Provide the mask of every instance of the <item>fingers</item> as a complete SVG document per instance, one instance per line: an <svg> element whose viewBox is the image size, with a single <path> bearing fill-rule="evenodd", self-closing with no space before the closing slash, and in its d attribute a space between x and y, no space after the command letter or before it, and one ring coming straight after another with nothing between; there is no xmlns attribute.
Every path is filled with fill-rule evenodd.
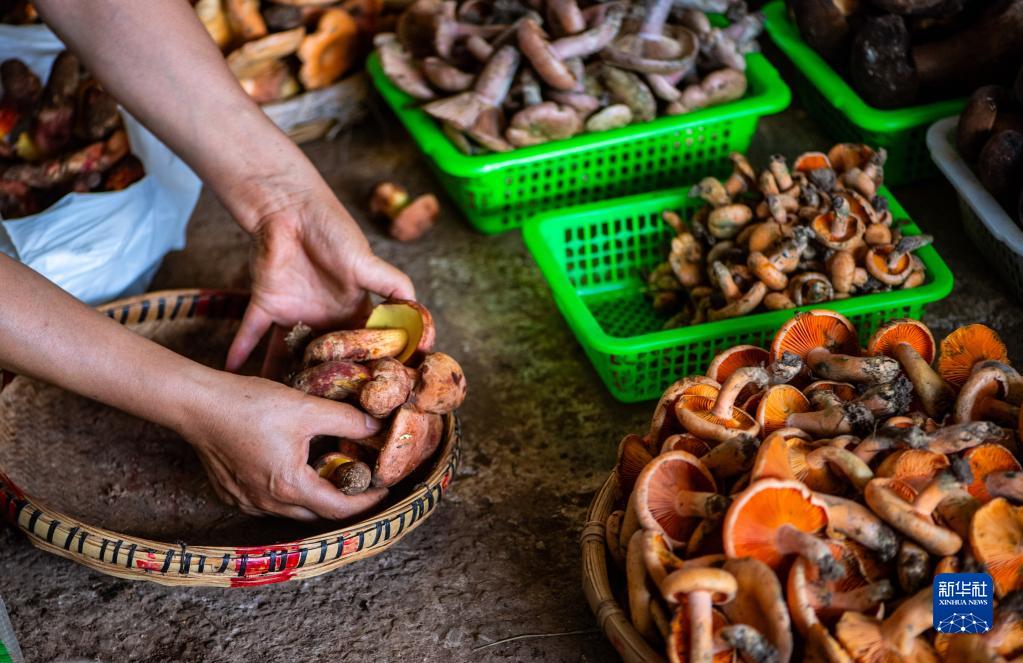
<svg viewBox="0 0 1023 663"><path fill-rule="evenodd" d="M363 513L380 503L386 497L388 490L381 488L371 488L358 495L345 495L326 479L322 479L311 467L306 466L300 480L301 491L292 498L296 506L306 509L324 519L341 520Z"/></svg>
<svg viewBox="0 0 1023 663"><path fill-rule="evenodd" d="M229 349L225 367L227 371L236 372L242 367L273 322L271 318L263 310L250 302L246 310L238 331Z"/></svg>
<svg viewBox="0 0 1023 663"><path fill-rule="evenodd" d="M272 326L271 334L263 364L260 373L260 377L276 381L283 381L287 369L290 353L285 340L288 332L282 327L276 324Z"/></svg>
<svg viewBox="0 0 1023 663"><path fill-rule="evenodd" d="M389 263L374 255L370 255L365 261L359 272L361 286L376 294L389 299L415 299L415 289L410 278L403 272Z"/></svg>
<svg viewBox="0 0 1023 663"><path fill-rule="evenodd" d="M352 439L363 439L378 433L382 427L381 422L351 405L336 402L312 396L308 396L310 400L316 404L308 420L314 435L329 435Z"/></svg>

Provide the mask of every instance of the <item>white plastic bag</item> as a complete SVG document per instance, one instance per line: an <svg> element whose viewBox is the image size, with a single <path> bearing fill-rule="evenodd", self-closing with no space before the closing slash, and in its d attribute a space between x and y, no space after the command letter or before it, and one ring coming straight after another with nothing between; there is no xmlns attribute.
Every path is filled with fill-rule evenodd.
<svg viewBox="0 0 1023 663"><path fill-rule="evenodd" d="M86 303L98 304L118 297L141 293L146 289L166 253L184 247L186 226L201 189L199 178L160 141L128 114L122 111L132 150L145 166L146 176L123 191L104 193L71 193L39 214L12 220L0 220L0 251L18 259ZM0 61L19 57L45 82L54 57L65 47L45 26L0 26Z"/></svg>

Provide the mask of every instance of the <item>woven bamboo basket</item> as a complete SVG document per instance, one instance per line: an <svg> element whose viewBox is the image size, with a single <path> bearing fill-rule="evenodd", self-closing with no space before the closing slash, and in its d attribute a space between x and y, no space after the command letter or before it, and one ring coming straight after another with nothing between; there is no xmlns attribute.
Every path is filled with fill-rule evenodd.
<svg viewBox="0 0 1023 663"><path fill-rule="evenodd" d="M665 663L665 658L653 649L633 626L626 611L620 604L612 587L609 574L605 524L608 517L614 509L620 493L616 475L612 473L595 495L588 509L586 523L581 534L582 580L584 592L602 630L626 663Z"/></svg>
<svg viewBox="0 0 1023 663"><path fill-rule="evenodd" d="M63 510L49 508L44 501L24 491L4 473L0 471L0 515L27 535L32 545L115 577L153 581L165 585L241 587L262 585L315 576L383 552L420 525L435 511L455 472L459 458L460 426L454 414L446 416L444 437L434 458L409 481L391 490L393 496L383 511L340 528L281 543L254 546L190 545L182 540L171 543L122 533L92 525ZM233 291L179 290L156 292L114 302L99 308L110 318L139 330L178 320L239 320L249 297L246 293ZM7 375L0 385L25 380ZM8 441L0 435L0 446Z"/></svg>
<svg viewBox="0 0 1023 663"><path fill-rule="evenodd" d="M329 139L363 119L368 111L368 81L365 73L360 71L344 78L326 88L307 91L289 99L263 104L262 108L272 121L296 143L301 144L325 137Z"/></svg>

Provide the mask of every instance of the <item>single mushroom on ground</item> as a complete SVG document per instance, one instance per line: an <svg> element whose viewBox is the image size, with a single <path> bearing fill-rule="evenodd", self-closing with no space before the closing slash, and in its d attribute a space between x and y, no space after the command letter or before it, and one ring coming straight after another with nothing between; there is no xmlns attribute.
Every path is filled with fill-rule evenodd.
<svg viewBox="0 0 1023 663"><path fill-rule="evenodd" d="M790 554L802 555L817 567L824 578L838 578L843 573L842 564L833 557L825 541L817 536L828 524L827 509L806 486L798 482L773 479L763 479L755 482L735 498L725 517L723 525L723 543L726 556L731 559L752 556L777 570Z"/></svg>
<svg viewBox="0 0 1023 663"><path fill-rule="evenodd" d="M382 182L374 188L369 205L372 214L390 219L389 233L391 237L400 241L413 241L418 239L435 225L440 211L438 200L434 194L424 194L412 200L405 188L392 182Z"/></svg>

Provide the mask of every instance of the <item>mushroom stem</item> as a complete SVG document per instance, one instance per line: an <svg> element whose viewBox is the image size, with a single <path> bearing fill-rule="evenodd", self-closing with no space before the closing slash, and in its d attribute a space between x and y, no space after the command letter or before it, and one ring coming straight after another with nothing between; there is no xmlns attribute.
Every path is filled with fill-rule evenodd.
<svg viewBox="0 0 1023 663"><path fill-rule="evenodd" d="M897 651L904 656L908 656L913 652L916 638L933 627L933 604L932 587L927 587L902 603L881 625L881 631L885 639L889 640Z"/></svg>
<svg viewBox="0 0 1023 663"><path fill-rule="evenodd" d="M838 469L858 492L862 492L867 483L873 478L873 473L867 464L851 452L842 448L831 446L823 446L815 449L806 455L806 463L815 470L822 470L829 466L833 469Z"/></svg>
<svg viewBox="0 0 1023 663"><path fill-rule="evenodd" d="M722 518L732 501L729 496L708 492L701 492L684 490L676 493L675 508L678 515L684 517L697 517L716 520Z"/></svg>
<svg viewBox="0 0 1023 663"><path fill-rule="evenodd" d="M801 372L805 364L800 356L789 351L784 351L779 358L770 364L767 368L769 375L769 386L789 383Z"/></svg>
<svg viewBox="0 0 1023 663"><path fill-rule="evenodd" d="M820 410L801 413L791 413L786 420L786 426L798 428L814 436L833 436L853 433L869 427L873 424L874 418L869 409L855 402L844 403L834 402Z"/></svg>
<svg viewBox="0 0 1023 663"><path fill-rule="evenodd" d="M957 553L962 545L962 538L954 532L936 524L932 516L934 509L943 499L959 490L959 486L949 473L943 473L930 482L918 495L914 502L908 503L896 494L889 486L892 479L874 479L867 484L864 494L868 507L893 527L918 543L932 554L944 556Z"/></svg>
<svg viewBox="0 0 1023 663"><path fill-rule="evenodd" d="M659 37L663 34L663 30L675 0L648 0L644 18L639 30L638 34L642 36L652 36Z"/></svg>
<svg viewBox="0 0 1023 663"><path fill-rule="evenodd" d="M689 660L695 663L712 663L714 650L712 620L712 600L711 593L706 591L696 591L687 595L687 605L689 621L690 646Z"/></svg>
<svg viewBox="0 0 1023 663"><path fill-rule="evenodd" d="M849 591L837 592L817 587L815 591L820 607L837 612L853 611L858 612L865 612L874 608L882 601L890 599L894 594L894 590L890 581L886 579L874 583L870 583Z"/></svg>
<svg viewBox="0 0 1023 663"><path fill-rule="evenodd" d="M843 563L835 559L825 541L793 526L785 522L777 531L777 550L784 555L791 554L801 555L817 567L822 578L836 580L844 575L844 567Z"/></svg>
<svg viewBox="0 0 1023 663"><path fill-rule="evenodd" d="M756 456L758 448L758 440L754 437L746 435L740 435L721 442L700 458L704 465L716 478L721 479L737 476L748 470Z"/></svg>
<svg viewBox="0 0 1023 663"><path fill-rule="evenodd" d="M556 56L563 61L574 58L584 58L600 51L609 44L617 35L621 28L625 13L624 5L617 3L610 3L603 6L608 7L602 18L595 26L585 31L559 39L551 44L551 49Z"/></svg>
<svg viewBox="0 0 1023 663"><path fill-rule="evenodd" d="M894 559L898 552L899 540L894 531L866 507L855 501L818 492L814 495L826 505L828 512L828 527L875 552L882 563Z"/></svg>
<svg viewBox="0 0 1023 663"><path fill-rule="evenodd" d="M893 354L911 382L928 416L938 418L950 409L955 399L955 395L951 388L920 354L909 343L898 343L893 350Z"/></svg>
<svg viewBox="0 0 1023 663"><path fill-rule="evenodd" d="M976 421L942 427L936 430L928 436L927 446L932 451L948 455L960 452L986 442L997 442L1005 439L1007 435L1006 431L993 422L983 421Z"/></svg>
<svg viewBox="0 0 1023 663"><path fill-rule="evenodd" d="M711 413L718 418L728 420L732 419L732 409L738 396L748 384L754 384L760 389L766 387L770 379L766 370L762 367L748 366L734 371L725 382L719 392Z"/></svg>
<svg viewBox="0 0 1023 663"><path fill-rule="evenodd" d="M741 652L744 660L756 663L778 663L782 660L778 651L770 641L754 627L746 624L736 624L720 628L716 635L727 647Z"/></svg>
<svg viewBox="0 0 1023 663"><path fill-rule="evenodd" d="M824 379L843 382L866 383L883 383L893 381L899 372L899 363L893 359L883 356L856 357L842 354L834 354L821 346L810 351L807 356L807 362L814 374Z"/></svg>
<svg viewBox="0 0 1023 663"><path fill-rule="evenodd" d="M918 544L908 539L904 539L901 543L896 563L898 580L901 589L907 593L914 592L928 582L931 574L930 569L930 558L928 552Z"/></svg>
<svg viewBox="0 0 1023 663"><path fill-rule="evenodd" d="M905 255L909 254L918 249L933 243L933 236L921 234L922 235L908 235L903 237L895 246L894 250L887 256L888 269L896 269L899 263Z"/></svg>

